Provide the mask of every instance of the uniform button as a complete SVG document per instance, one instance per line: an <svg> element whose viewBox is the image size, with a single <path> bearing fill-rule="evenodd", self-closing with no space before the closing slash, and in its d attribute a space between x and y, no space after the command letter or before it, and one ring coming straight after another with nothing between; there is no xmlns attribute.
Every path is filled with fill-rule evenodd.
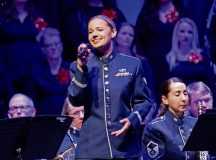
<svg viewBox="0 0 216 160"><path fill-rule="evenodd" d="M107 81L106 80L105 85L108 85L109 83L109 81Z"/></svg>
<svg viewBox="0 0 216 160"><path fill-rule="evenodd" d="M108 78L108 75L107 74L103 77Z"/></svg>
<svg viewBox="0 0 216 160"><path fill-rule="evenodd" d="M106 123L109 125L111 125L111 122L109 121Z"/></svg>
<svg viewBox="0 0 216 160"><path fill-rule="evenodd" d="M108 113L106 114L107 118L110 118L110 114Z"/></svg>
<svg viewBox="0 0 216 160"><path fill-rule="evenodd" d="M109 93L109 89L104 90L108 93Z"/></svg>
<svg viewBox="0 0 216 160"><path fill-rule="evenodd" d="M107 71L108 71L108 67L104 67L104 70Z"/></svg>

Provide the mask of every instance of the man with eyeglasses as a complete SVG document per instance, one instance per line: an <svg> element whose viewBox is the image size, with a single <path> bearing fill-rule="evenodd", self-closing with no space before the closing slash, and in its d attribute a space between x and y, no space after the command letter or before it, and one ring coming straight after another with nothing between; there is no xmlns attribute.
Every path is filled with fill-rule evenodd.
<svg viewBox="0 0 216 160"><path fill-rule="evenodd" d="M14 95L13 95L10 100L9 103L8 117L11 118L28 117L35 117L36 113L36 108L35 110L34 104L31 98L23 94L19 93L18 93Z"/></svg>
<svg viewBox="0 0 216 160"><path fill-rule="evenodd" d="M70 127L66 135L65 136L63 141L58 151L57 156L54 160L58 160L59 157L64 157L61 159L67 160L65 159L75 160L75 152L77 145L79 141L79 137L81 128L83 123L84 113L84 106L78 106L74 107L69 101L68 98L66 98L64 103L61 115L65 116L69 116L72 118L72 122Z"/></svg>
<svg viewBox="0 0 216 160"><path fill-rule="evenodd" d="M207 109L212 109L213 107L213 98L212 93L209 87L204 83L200 81L201 82L194 82L188 85L187 88L188 93L189 97L188 111L191 116L198 118L199 114L205 113ZM199 108L200 106L200 110L199 112Z"/></svg>

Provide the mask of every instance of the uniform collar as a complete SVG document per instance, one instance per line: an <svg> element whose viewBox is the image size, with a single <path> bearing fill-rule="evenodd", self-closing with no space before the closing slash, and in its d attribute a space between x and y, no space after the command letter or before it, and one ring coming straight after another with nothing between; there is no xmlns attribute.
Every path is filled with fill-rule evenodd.
<svg viewBox="0 0 216 160"><path fill-rule="evenodd" d="M96 54L96 55L97 61L98 59L101 63L105 64L109 64L108 63L113 60L116 55L117 54L113 51L107 58L102 57L104 56L98 56L101 54Z"/></svg>
<svg viewBox="0 0 216 160"><path fill-rule="evenodd" d="M80 132L81 131L77 128L73 126L71 126L69 130L70 130L70 133L74 135L79 136Z"/></svg>
<svg viewBox="0 0 216 160"><path fill-rule="evenodd" d="M183 126L184 115L180 118L175 116L175 115L168 110L167 110L165 114L171 121L175 121L173 122L181 126L182 124Z"/></svg>

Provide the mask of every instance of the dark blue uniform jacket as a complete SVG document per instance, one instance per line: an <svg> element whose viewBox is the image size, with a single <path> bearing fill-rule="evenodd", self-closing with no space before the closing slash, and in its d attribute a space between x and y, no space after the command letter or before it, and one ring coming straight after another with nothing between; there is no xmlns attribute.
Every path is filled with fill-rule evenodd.
<svg viewBox="0 0 216 160"><path fill-rule="evenodd" d="M170 111L166 111L164 115L164 116L159 117L154 120L148 124L146 126L143 135L143 139L144 155L146 155L147 156L143 159L165 160L184 160L188 159L193 160L195 159L195 152L183 152L182 150L195 124L197 119L192 117L186 116L184 116L180 119L174 116Z"/></svg>
<svg viewBox="0 0 216 160"><path fill-rule="evenodd" d="M148 112L151 106L151 102L149 98L149 91L147 87L143 73L141 61L139 59L116 53L112 53L110 57L106 59L100 58L94 55L89 59L86 65L87 67L86 71L83 73L78 70L76 66L76 62L72 64L70 69L71 73L72 81L68 91L70 102L75 106L85 105L85 113L84 122L80 136L80 142L77 149L76 156L78 158L102 158L106 159L117 158L125 158L138 157L141 153L141 148L138 139L138 127L144 119ZM123 126L118 122L122 119L128 117L132 124L125 134L118 137L111 136L111 132L118 130Z"/></svg>

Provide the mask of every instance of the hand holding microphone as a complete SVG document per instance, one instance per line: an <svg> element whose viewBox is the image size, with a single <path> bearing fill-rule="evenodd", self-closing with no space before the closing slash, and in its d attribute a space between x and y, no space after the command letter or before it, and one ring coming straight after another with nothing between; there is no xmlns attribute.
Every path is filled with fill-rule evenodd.
<svg viewBox="0 0 216 160"><path fill-rule="evenodd" d="M90 54L91 50L91 47L89 43L85 43L87 44L82 43L78 48L77 61L77 66L80 71L83 72L83 67L87 62L87 60L89 56L91 53Z"/></svg>

